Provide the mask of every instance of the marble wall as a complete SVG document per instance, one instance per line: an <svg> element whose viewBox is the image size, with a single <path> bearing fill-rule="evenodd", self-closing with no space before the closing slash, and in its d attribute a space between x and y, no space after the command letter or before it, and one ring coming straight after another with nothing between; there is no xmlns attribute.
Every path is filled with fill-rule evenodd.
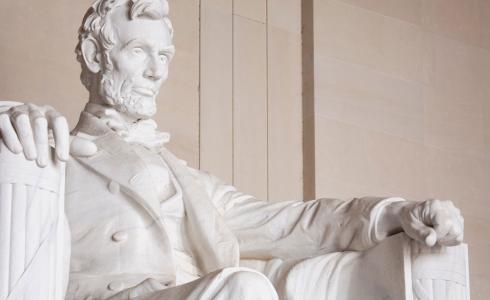
<svg viewBox="0 0 490 300"><path fill-rule="evenodd" d="M399 195L411 199L421 200L431 197L454 200L461 208L466 219L466 241L470 247L470 277L473 299L487 299L490 294L490 241L486 236L490 229L490 213L488 196L490 189L490 2L483 0L314 0L315 74L316 188L317 196L331 196L347 198L363 195Z"/></svg>
<svg viewBox="0 0 490 300"><path fill-rule="evenodd" d="M303 198L302 140L301 23L301 0L211 0L201 2L201 112L200 116L201 124L200 165L201 169L207 170L234 184L237 188L260 198L275 201Z"/></svg>

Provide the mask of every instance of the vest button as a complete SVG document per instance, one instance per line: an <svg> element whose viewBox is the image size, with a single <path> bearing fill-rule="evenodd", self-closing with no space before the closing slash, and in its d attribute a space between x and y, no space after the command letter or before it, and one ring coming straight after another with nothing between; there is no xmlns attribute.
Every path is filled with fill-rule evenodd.
<svg viewBox="0 0 490 300"><path fill-rule="evenodd" d="M114 233L111 238L114 242L122 242L127 240L128 236L127 232L121 231Z"/></svg>
<svg viewBox="0 0 490 300"><path fill-rule="evenodd" d="M108 186L109 191L113 194L118 194L120 191L120 185L114 181L111 181Z"/></svg>
<svg viewBox="0 0 490 300"><path fill-rule="evenodd" d="M108 289L112 291L118 292L123 290L124 288L124 284L122 282L118 281L115 281L108 284Z"/></svg>

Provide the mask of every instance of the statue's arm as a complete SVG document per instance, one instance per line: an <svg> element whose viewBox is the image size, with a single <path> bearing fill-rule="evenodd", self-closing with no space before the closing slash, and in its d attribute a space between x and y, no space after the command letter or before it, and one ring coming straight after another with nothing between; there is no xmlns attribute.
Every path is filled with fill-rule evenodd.
<svg viewBox="0 0 490 300"><path fill-rule="evenodd" d="M290 201L271 203L237 191L234 187L223 182L214 176L201 171L199 178L228 225L239 239L241 252L243 258L268 258L272 257L291 258L309 256L344 250L363 250L373 246L383 239L384 235L377 231L377 224L382 211L387 205L396 201L404 201L399 198L365 198L346 201L334 199L319 199L305 202L301 201Z"/></svg>
<svg viewBox="0 0 490 300"><path fill-rule="evenodd" d="M450 201L429 200L424 202L407 201L401 198L366 197L349 200L327 199L327 198L308 201L291 201L271 203L237 191L234 187L207 173L200 172L198 176L214 203L238 238L243 258L268 258L272 257L291 258L309 256L345 250L364 250L372 247L391 235L404 231L414 239L426 242L430 247L437 243L444 245L456 245L462 242L462 217Z"/></svg>

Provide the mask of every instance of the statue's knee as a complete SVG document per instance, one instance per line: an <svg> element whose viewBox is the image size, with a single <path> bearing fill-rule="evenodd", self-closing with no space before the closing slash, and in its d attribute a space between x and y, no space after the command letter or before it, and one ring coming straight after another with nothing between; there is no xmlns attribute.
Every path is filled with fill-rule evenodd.
<svg viewBox="0 0 490 300"><path fill-rule="evenodd" d="M234 273L230 275L227 281L231 289L235 291L239 291L240 294L247 297L251 299L277 299L277 295L275 290L269 280L263 275L256 272L243 270Z"/></svg>

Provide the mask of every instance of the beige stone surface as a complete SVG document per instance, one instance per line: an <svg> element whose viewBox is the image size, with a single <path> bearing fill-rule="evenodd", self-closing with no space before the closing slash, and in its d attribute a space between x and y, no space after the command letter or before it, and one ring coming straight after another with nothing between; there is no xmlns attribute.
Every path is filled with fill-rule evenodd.
<svg viewBox="0 0 490 300"><path fill-rule="evenodd" d="M424 32L413 24L391 18L383 17L376 13L335 0L315 1L315 14L322 17L315 17L315 36L324 38L316 38L315 43L319 49L323 49L319 53L355 63L367 65L374 69L408 80L428 82L428 68L427 57L430 50L425 42Z"/></svg>
<svg viewBox="0 0 490 300"><path fill-rule="evenodd" d="M424 16L423 12L424 4L428 1L422 0L412 0L408 1L404 0L339 0L356 7L361 8L398 19L404 21L415 24L422 24Z"/></svg>
<svg viewBox="0 0 490 300"><path fill-rule="evenodd" d="M200 10L199 6L200 0L189 0L185 1L169 0L171 9L170 16L176 30L174 40L177 52L170 67L170 76L168 82L162 87L159 98L158 116L156 120L162 130L168 131L173 135L169 148L192 166L198 168L199 164L199 91L200 45L199 40L200 34L199 25Z"/></svg>
<svg viewBox="0 0 490 300"><path fill-rule="evenodd" d="M229 183L233 183L233 22L232 5L231 1L213 0L204 2L201 6L201 61L200 128L200 168L214 174Z"/></svg>
<svg viewBox="0 0 490 300"><path fill-rule="evenodd" d="M267 118L267 70L266 25L240 16L235 16L234 21L233 45L234 49L233 62L233 103L234 157L234 183L238 189L263 199L267 199L268 191L268 164L267 159L268 155Z"/></svg>
<svg viewBox="0 0 490 300"><path fill-rule="evenodd" d="M267 0L232 0L233 6L233 13L242 17L262 23L267 23Z"/></svg>
<svg viewBox="0 0 490 300"><path fill-rule="evenodd" d="M315 86L316 176L317 196L337 196L346 198L363 195L397 195L418 200L429 198L451 199L460 207L466 218L466 240L469 244L472 299L486 299L490 293L490 260L488 256L490 241L481 238L490 228L488 201L490 170L490 69L488 45L489 19L488 1L442 1L436 0L420 1L346 0L332 1L315 0Z"/></svg>
<svg viewBox="0 0 490 300"><path fill-rule="evenodd" d="M201 73L200 96L200 168L208 171L234 184L242 191L272 200L303 199L302 102L301 2L297 0L279 1L232 1L214 0L201 3Z"/></svg>
<svg viewBox="0 0 490 300"><path fill-rule="evenodd" d="M321 84L317 84L316 93L317 98L322 100L316 102L316 113L320 116L347 123L363 128L370 128L382 132L414 141L422 142L424 135L423 129L424 97L425 85L417 82L408 81L394 77L365 66L334 58L317 53L316 69L321 79Z"/></svg>
<svg viewBox="0 0 490 300"><path fill-rule="evenodd" d="M66 115L72 125L78 119L78 115L88 95L79 79L80 67L75 58L74 49L77 41L76 34L84 12L91 2L90 0L72 2L55 1L49 6L40 1L1 1L0 8L1 29L0 34L0 84L0 98L39 103L50 103ZM49 34L56 31L56 35ZM65 26L60 26L61 22Z"/></svg>
<svg viewBox="0 0 490 300"><path fill-rule="evenodd" d="M443 35L468 43L476 45L480 44L481 40L481 35L484 29L480 10L484 3L489 1L481 0L468 0L464 1L452 0L431 0L425 2L424 13L424 24L427 29L435 33Z"/></svg>
<svg viewBox="0 0 490 300"><path fill-rule="evenodd" d="M279 201L289 199L303 199L303 190L302 179L303 175L302 128L302 95L301 26L301 2L296 0L270 0L267 7L268 21L267 25L268 103L268 199Z"/></svg>

